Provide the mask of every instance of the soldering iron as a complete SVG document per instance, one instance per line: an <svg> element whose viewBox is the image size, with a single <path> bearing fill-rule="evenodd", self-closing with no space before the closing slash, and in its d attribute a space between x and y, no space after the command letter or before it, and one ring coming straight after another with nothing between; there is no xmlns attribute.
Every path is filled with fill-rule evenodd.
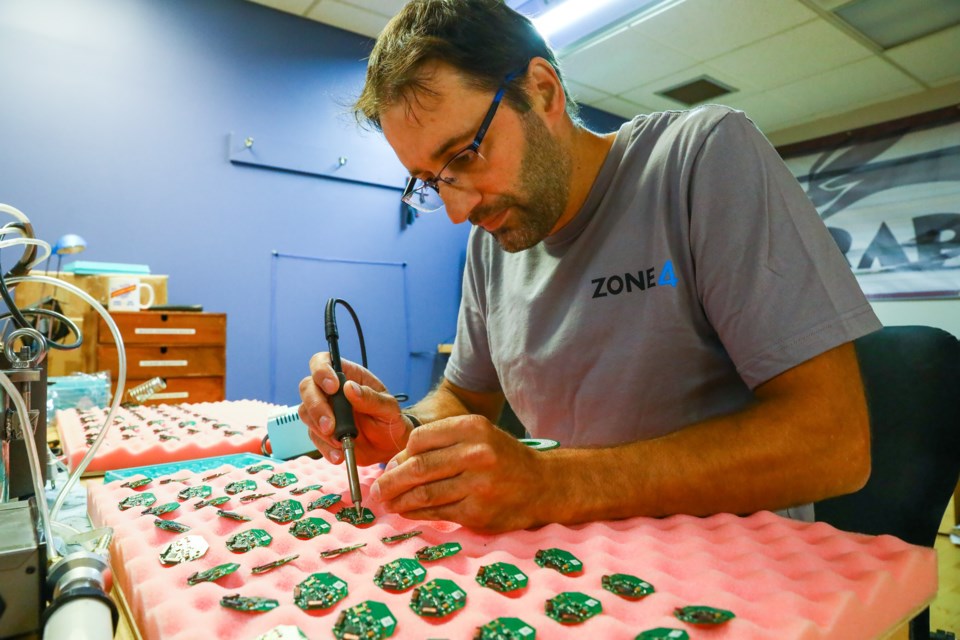
<svg viewBox="0 0 960 640"><path fill-rule="evenodd" d="M354 319L360 343L362 364L365 368L367 364L364 340L357 315L349 304L337 298L329 298L325 310L325 330L332 367L339 381L339 388L331 398L335 422L334 437L342 443L351 497L358 517L362 512L362 498L354 449L354 440L358 435L358 430L355 424L352 407L344 394L344 385L347 380L342 368L342 363L339 348L339 339L335 311L336 304L340 304L346 308Z"/></svg>

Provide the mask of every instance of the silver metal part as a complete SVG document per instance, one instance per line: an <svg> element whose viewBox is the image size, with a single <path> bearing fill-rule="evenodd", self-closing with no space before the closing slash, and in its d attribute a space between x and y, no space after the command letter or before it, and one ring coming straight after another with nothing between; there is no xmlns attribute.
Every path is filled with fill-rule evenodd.
<svg viewBox="0 0 960 640"><path fill-rule="evenodd" d="M343 450L348 474L348 481L352 502L359 515L362 511L362 496L354 451L354 446L353 439L348 436L342 439Z"/></svg>
<svg viewBox="0 0 960 640"><path fill-rule="evenodd" d="M0 638L14 637L37 631L40 626L40 615L44 605L43 592L43 555L37 534L37 515L31 500L0 504Z"/></svg>

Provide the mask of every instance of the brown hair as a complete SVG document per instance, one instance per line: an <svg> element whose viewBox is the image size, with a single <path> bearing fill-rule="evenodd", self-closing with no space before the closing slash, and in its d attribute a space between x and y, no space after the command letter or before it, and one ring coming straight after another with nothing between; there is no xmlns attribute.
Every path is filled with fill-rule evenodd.
<svg viewBox="0 0 960 640"><path fill-rule="evenodd" d="M383 109L401 101L416 101L418 95L434 95L429 85L429 62L443 62L459 70L471 86L494 92L509 73L524 69L533 57L542 57L554 67L564 89L568 114L577 122L578 108L566 89L555 54L528 18L508 7L503 0L411 0L388 24L378 38L368 62L365 86L353 107L357 121L381 130L380 117ZM506 102L518 111L524 112L530 109L529 100L520 83L511 83L505 95Z"/></svg>

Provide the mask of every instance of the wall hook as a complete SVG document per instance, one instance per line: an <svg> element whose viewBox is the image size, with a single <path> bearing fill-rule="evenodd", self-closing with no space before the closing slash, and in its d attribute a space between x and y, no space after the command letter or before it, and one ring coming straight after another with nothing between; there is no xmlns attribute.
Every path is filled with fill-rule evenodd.
<svg viewBox="0 0 960 640"><path fill-rule="evenodd" d="M338 159L338 168L346 165L349 159L345 156L339 156Z"/></svg>
<svg viewBox="0 0 960 640"><path fill-rule="evenodd" d="M244 141L244 146L249 149L250 147L251 149L254 144L254 138L252 137L247 137Z"/></svg>

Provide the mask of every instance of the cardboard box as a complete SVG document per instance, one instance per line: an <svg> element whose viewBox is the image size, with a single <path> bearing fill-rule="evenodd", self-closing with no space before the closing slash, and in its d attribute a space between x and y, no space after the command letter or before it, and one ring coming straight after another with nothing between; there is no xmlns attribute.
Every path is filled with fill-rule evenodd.
<svg viewBox="0 0 960 640"><path fill-rule="evenodd" d="M50 349L48 356L48 373L52 376L60 376L80 372L91 373L98 370L97 353L99 314L85 301L71 291L45 283L25 282L17 285L14 298L19 308L37 304L48 298L55 298L66 316L79 326L83 334L83 342L79 348L67 351ZM80 275L60 273L58 279L82 289L106 308L108 300L108 278L114 274L92 275ZM168 298L167 283L168 275L139 275L141 282L149 283L155 291L154 304L160 305L167 304ZM57 276L52 272L34 271L30 275ZM66 337L65 342L73 342L75 337Z"/></svg>

